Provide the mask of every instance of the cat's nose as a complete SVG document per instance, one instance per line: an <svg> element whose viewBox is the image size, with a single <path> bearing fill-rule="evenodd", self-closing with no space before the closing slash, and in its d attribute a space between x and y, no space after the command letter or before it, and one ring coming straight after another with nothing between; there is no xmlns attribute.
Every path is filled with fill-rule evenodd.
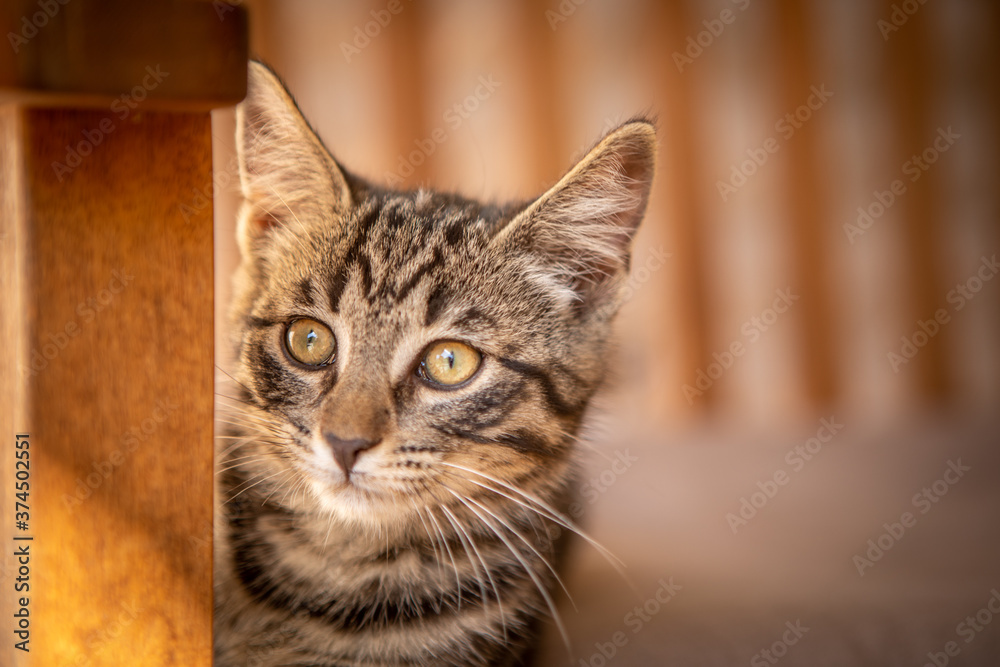
<svg viewBox="0 0 1000 667"><path fill-rule="evenodd" d="M348 439L343 439L333 432L328 431L324 433L324 438L332 450L335 460L348 479L354 464L360 452L371 448L378 444L379 440L367 440L362 438Z"/></svg>

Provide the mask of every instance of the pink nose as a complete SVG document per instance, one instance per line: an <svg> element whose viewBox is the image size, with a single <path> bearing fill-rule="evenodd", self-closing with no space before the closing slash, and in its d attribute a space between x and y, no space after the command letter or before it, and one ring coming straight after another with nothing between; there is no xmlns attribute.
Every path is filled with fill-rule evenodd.
<svg viewBox="0 0 1000 667"><path fill-rule="evenodd" d="M379 440L371 441L359 438L346 440L339 437L335 434L331 432L324 432L324 438L332 449L334 458L339 466L343 471L346 477L348 478L360 452L371 448L378 444Z"/></svg>

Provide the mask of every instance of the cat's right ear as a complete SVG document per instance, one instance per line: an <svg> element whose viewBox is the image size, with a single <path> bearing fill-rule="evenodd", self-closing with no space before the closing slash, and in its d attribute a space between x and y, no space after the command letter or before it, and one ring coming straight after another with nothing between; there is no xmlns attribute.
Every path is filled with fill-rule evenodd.
<svg viewBox="0 0 1000 667"><path fill-rule="evenodd" d="M261 63L252 60L249 64L247 96L237 108L236 138L242 191L245 201L239 229L240 244L245 253L252 254L281 230L296 231L308 225L328 222L332 216L342 215L351 207L351 193L343 173L302 115L289 93L274 73Z"/></svg>

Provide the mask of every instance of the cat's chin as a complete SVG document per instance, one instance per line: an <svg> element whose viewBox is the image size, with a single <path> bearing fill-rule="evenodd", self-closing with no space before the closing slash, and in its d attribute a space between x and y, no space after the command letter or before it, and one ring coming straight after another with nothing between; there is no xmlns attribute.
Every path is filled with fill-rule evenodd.
<svg viewBox="0 0 1000 667"><path fill-rule="evenodd" d="M330 515L346 523L357 526L385 528L394 525L404 527L414 520L412 503L407 501L407 492L392 488L367 474L353 474L348 481L343 477L326 479L312 478L309 483L319 512Z"/></svg>

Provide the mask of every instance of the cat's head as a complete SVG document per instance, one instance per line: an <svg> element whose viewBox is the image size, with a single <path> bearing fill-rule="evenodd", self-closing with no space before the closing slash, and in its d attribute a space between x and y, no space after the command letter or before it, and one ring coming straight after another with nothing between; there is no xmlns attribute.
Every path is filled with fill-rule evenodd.
<svg viewBox="0 0 1000 667"><path fill-rule="evenodd" d="M498 207L422 190L401 192L377 188L347 173L326 150L272 71L253 62L247 98L238 109L237 138L244 198L238 229L242 260L234 297L232 332L238 355L237 381L246 389L246 420L257 428L256 456L247 462L263 481L297 492L276 494L363 524L413 521L410 510L428 504L456 504L456 493L474 497L506 483L544 499L559 493L565 484L579 420L604 375L610 325L628 269L631 240L644 213L654 167L655 133L647 120L628 122L608 134L552 188L532 202Z"/></svg>

